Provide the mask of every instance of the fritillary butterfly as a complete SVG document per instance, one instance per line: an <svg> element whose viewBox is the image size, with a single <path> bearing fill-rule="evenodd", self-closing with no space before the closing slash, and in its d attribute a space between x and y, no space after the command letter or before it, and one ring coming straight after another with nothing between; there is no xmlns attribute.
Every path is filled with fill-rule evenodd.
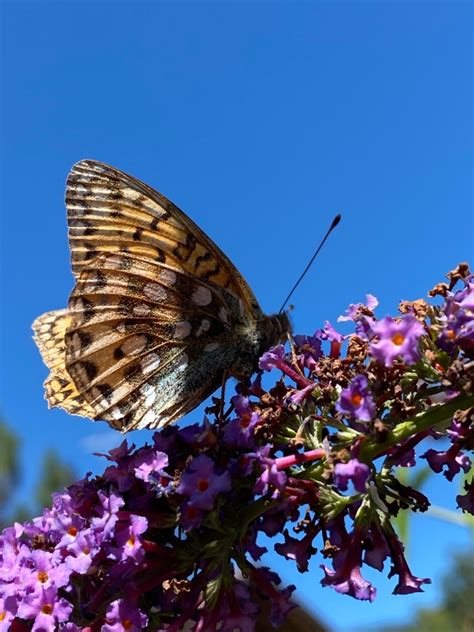
<svg viewBox="0 0 474 632"><path fill-rule="evenodd" d="M76 284L70 296L67 308L46 313L34 321L35 340L50 372L45 384L46 398L50 406L58 406L73 414L103 420L123 432L141 428L158 428L176 420L193 409L217 389L225 376L246 377L255 370L258 358L269 347L285 339L291 328L286 313L265 316L251 289L233 264L208 236L184 213L165 197L144 183L110 166L92 160L82 160L73 167L67 179L66 200L72 268Z"/></svg>

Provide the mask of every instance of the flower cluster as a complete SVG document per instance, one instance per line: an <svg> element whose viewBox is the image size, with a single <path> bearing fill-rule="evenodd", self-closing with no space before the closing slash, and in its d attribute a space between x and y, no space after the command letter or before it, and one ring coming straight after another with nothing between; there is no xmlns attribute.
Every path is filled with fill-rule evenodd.
<svg viewBox="0 0 474 632"><path fill-rule="evenodd" d="M267 549L258 543L261 534L278 539L273 548L305 573L319 545L323 559L321 584L358 599L373 601L377 589L361 574L364 564L380 571L390 562L389 577L398 576L394 594L418 592L431 580L414 576L392 522L400 510L425 511L430 502L423 493L404 484L397 475L398 467L414 467L419 456L449 480L472 466L468 454L474 450L474 285L467 266L461 265L449 275L450 283L438 285L430 294L443 297L439 306L421 300L401 303L399 316L376 319L377 300L369 295L366 304L352 305L340 320L354 323L355 334L343 335L328 323L312 336L296 336L290 350L280 344L263 355L256 379L240 384L228 410L216 398L203 424L168 427L154 435L153 443L136 449L125 442L105 456L110 463L101 476L87 476L53 498L53 506L31 522L7 528L0 537L0 630L116 632L141 630L211 632L252 632L260 606L264 604L276 629L292 607L293 586L282 588L279 575L258 563ZM457 502L462 511L474 513L474 482L467 479ZM262 387L261 372L277 370L277 382L268 390ZM420 448L423 443L445 439L442 450Z"/></svg>

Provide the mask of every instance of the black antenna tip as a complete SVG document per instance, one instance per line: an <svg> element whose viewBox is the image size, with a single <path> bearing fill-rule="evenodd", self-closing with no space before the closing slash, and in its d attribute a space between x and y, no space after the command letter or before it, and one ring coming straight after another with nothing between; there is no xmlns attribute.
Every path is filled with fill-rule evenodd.
<svg viewBox="0 0 474 632"><path fill-rule="evenodd" d="M341 220L342 217L341 214L337 214L333 220L333 221L329 230L331 231L332 230L338 225Z"/></svg>

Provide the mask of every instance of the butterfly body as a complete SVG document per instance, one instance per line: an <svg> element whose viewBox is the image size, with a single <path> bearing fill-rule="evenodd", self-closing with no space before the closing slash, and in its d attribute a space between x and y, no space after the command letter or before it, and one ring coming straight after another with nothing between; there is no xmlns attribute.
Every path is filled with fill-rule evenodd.
<svg viewBox="0 0 474 632"><path fill-rule="evenodd" d="M66 196L72 265L76 285L70 296L68 308L43 315L34 322L35 339L51 372L45 384L49 405L61 407L73 413L104 420L122 431L145 427L156 428L176 420L197 406L220 385L224 376L246 377L255 370L259 356L271 346L286 338L291 327L286 314L265 316L247 283L226 256L189 218L166 198L143 183L109 166L93 161L82 161L74 166L68 178Z"/></svg>

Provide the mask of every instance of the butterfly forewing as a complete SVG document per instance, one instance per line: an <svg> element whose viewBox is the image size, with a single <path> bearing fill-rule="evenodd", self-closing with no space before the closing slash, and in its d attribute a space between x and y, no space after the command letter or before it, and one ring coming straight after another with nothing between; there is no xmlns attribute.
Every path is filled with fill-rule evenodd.
<svg viewBox="0 0 474 632"><path fill-rule="evenodd" d="M66 204L68 213L69 239L73 272L77 276L97 255L123 252L183 271L188 274L227 289L242 300L246 309L258 317L262 314L253 292L235 267L224 254L187 215L161 194L142 182L110 166L94 161L85 160L75 164L68 177L66 191Z"/></svg>

